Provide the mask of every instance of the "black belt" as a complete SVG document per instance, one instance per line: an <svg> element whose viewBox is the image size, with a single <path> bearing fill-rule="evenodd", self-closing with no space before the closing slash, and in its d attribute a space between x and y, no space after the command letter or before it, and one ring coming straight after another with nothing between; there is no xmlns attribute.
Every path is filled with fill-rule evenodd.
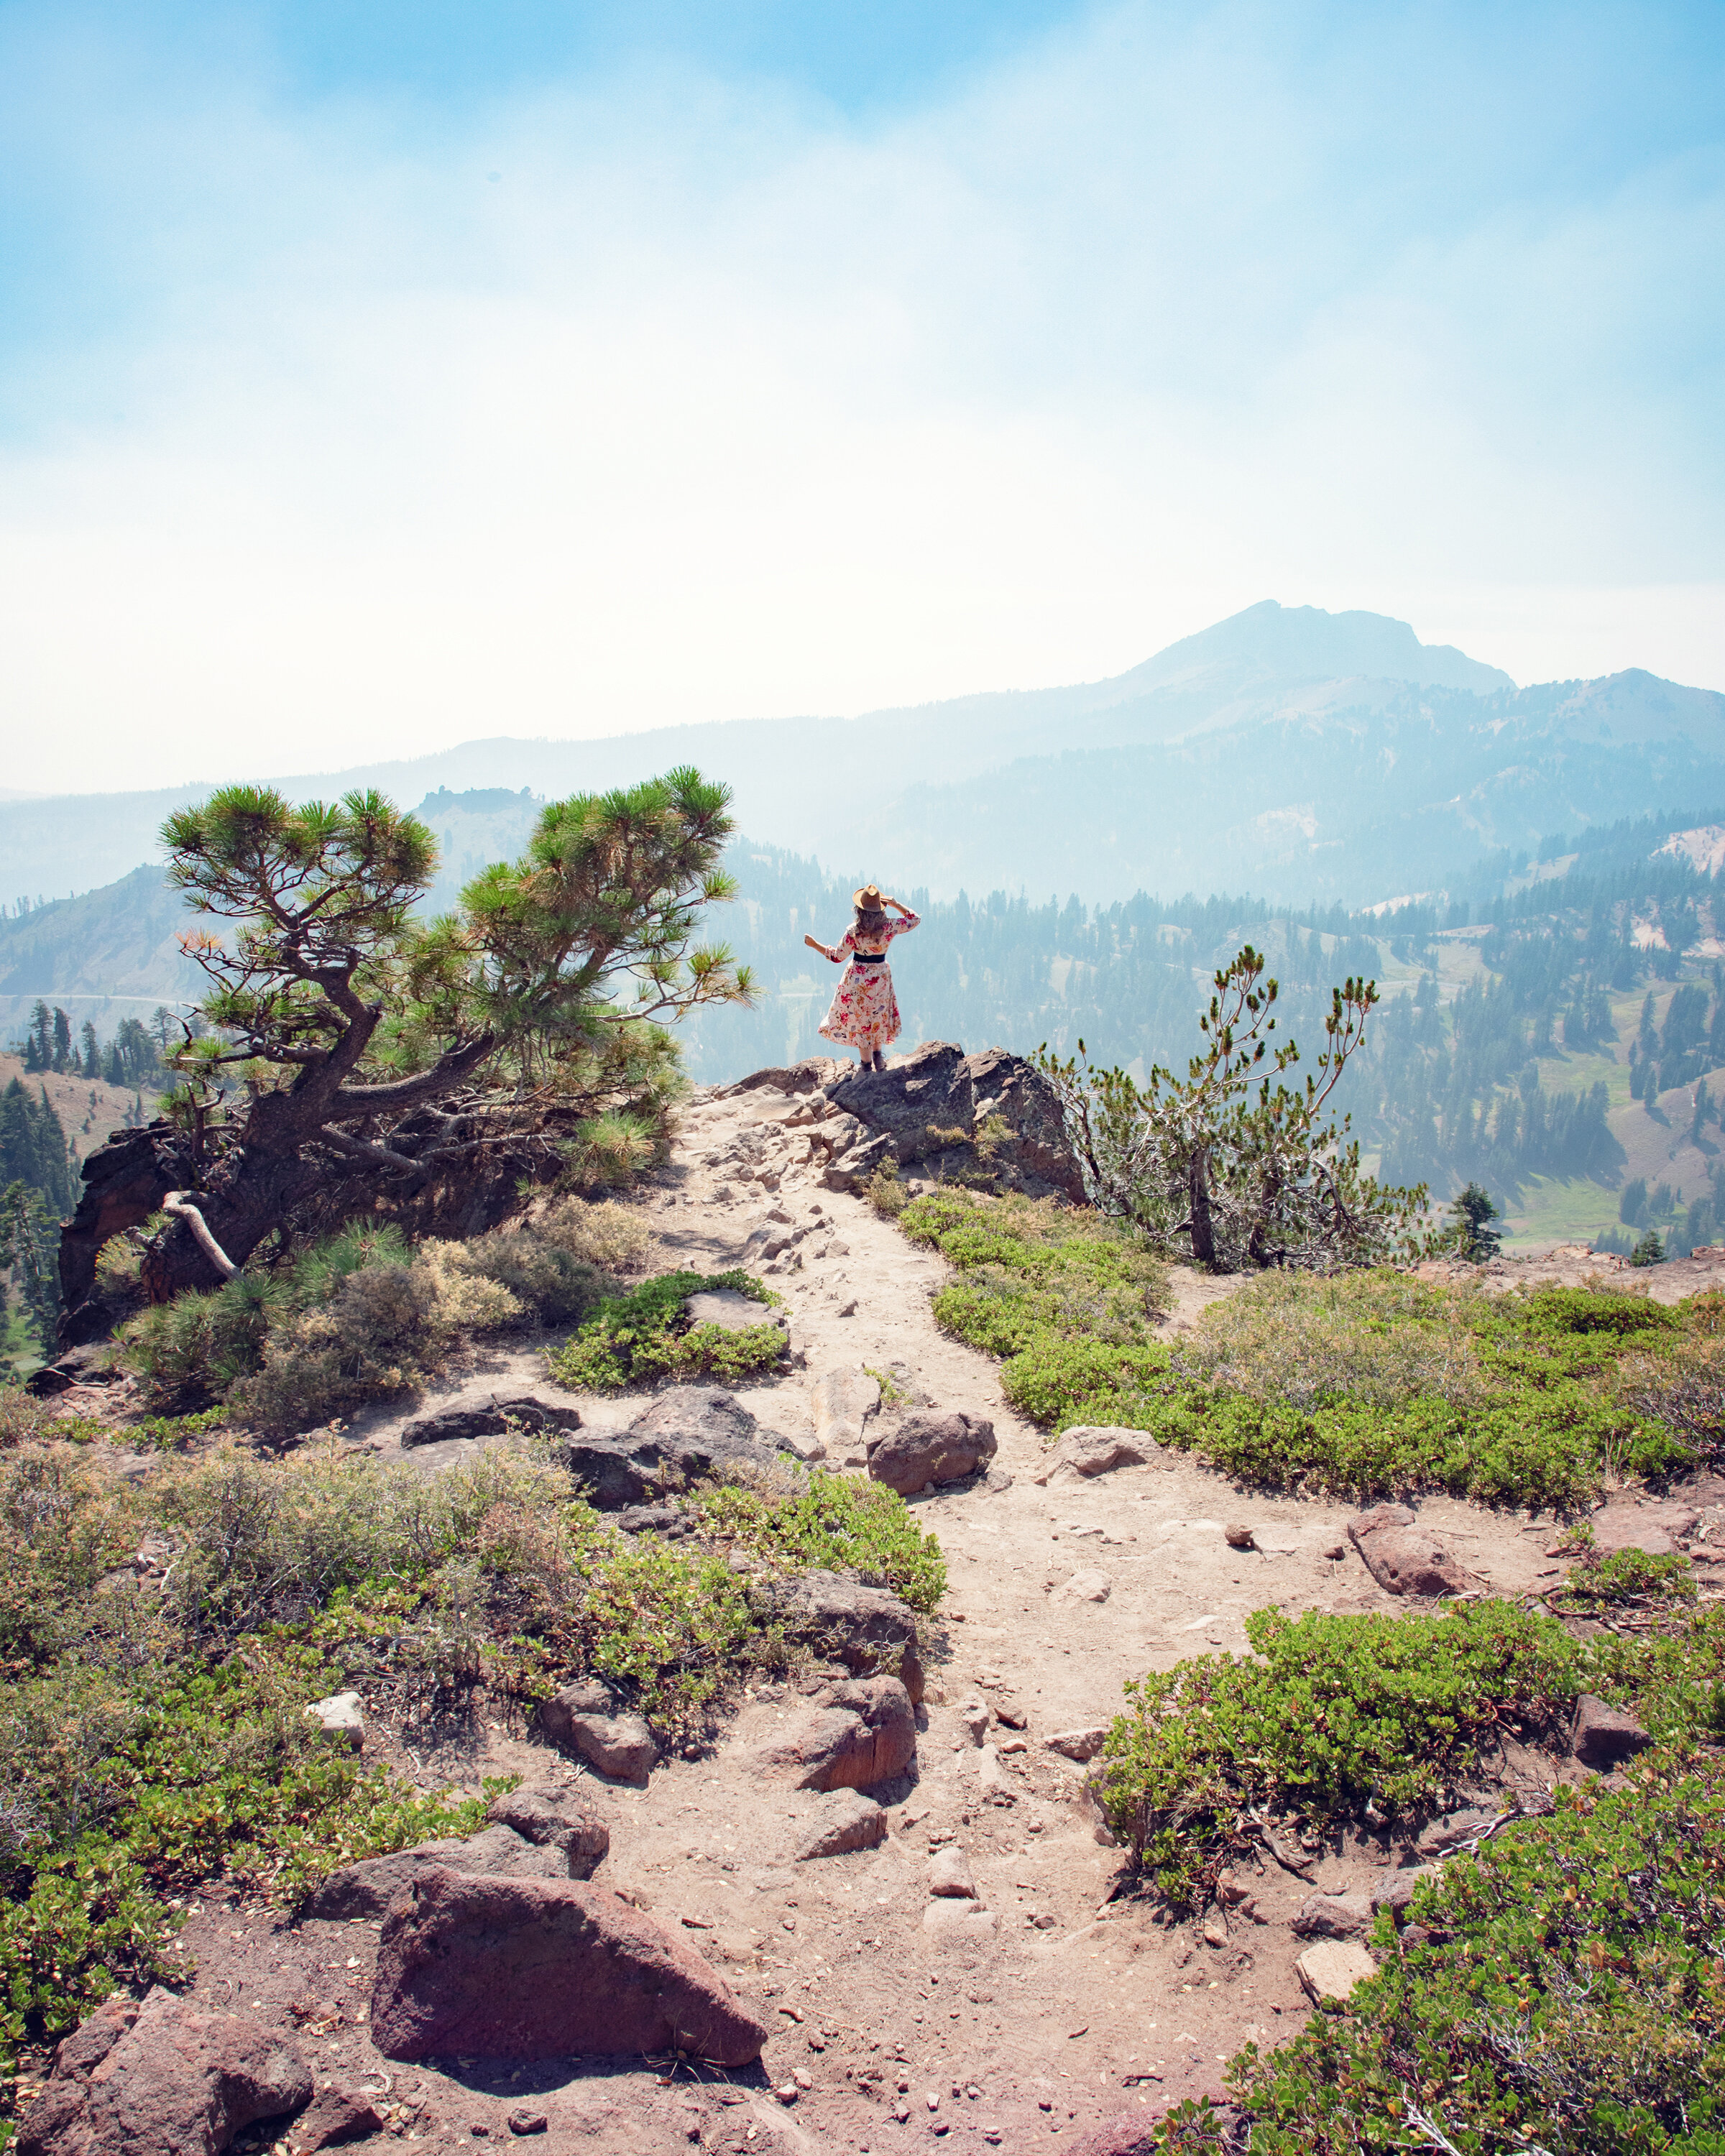
<svg viewBox="0 0 1725 2156"><path fill-rule="evenodd" d="M860 952L853 952L853 961L855 964L875 965L885 963L886 960L886 953L870 954Z"/></svg>

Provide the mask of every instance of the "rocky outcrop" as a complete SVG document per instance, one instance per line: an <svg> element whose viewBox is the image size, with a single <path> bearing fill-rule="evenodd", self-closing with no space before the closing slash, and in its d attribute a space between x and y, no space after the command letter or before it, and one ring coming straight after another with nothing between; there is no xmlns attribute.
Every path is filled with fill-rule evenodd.
<svg viewBox="0 0 1725 2156"><path fill-rule="evenodd" d="M170 1994L156 1994L141 2005L110 1999L60 2045L48 2085L20 2119L16 2156L219 2156L248 2126L300 2112L314 2092L311 2072L295 2043L249 2018L203 2011Z"/></svg>
<svg viewBox="0 0 1725 2156"><path fill-rule="evenodd" d="M488 1808L487 1820L510 1830L531 1843L557 1851L563 1858L567 1876L585 1881L609 1852L609 1830L598 1813L581 1797L571 1792L519 1787L495 1798Z"/></svg>
<svg viewBox="0 0 1725 2156"><path fill-rule="evenodd" d="M766 1471L777 1464L777 1448L761 1431L753 1416L730 1394L717 1388L677 1386L659 1394L624 1432L616 1435L585 1431L572 1435L558 1445L555 1457L583 1487L583 1493L597 1509L609 1512L651 1503L721 1474L726 1465L740 1464Z"/></svg>
<svg viewBox="0 0 1725 2156"><path fill-rule="evenodd" d="M550 1431L569 1432L581 1428L581 1417L574 1407L547 1403L526 1394L464 1406L452 1406L415 1419L403 1428L399 1442L406 1449L436 1443L505 1434L511 1430L537 1434Z"/></svg>
<svg viewBox="0 0 1725 2156"><path fill-rule="evenodd" d="M902 1774L916 1755L915 1713L906 1686L896 1678L880 1677L836 1686L793 1721L756 1755L758 1769L799 1789L825 1791L849 1788L865 1790Z"/></svg>
<svg viewBox="0 0 1725 2156"><path fill-rule="evenodd" d="M549 1879L587 1878L608 1851L608 1829L584 1807L561 1799L533 1807L531 1792L514 1792L490 1807L494 1824L466 1840L449 1838L429 1841L344 1866L313 1891L305 1904L304 1914L318 1919L379 1919L403 1890L432 1869L453 1869L470 1876L527 1876ZM519 1816L545 1829L531 1834L516 1823Z"/></svg>
<svg viewBox="0 0 1725 2156"><path fill-rule="evenodd" d="M1385 1503L1371 1507L1350 1523L1348 1532L1375 1581L1389 1594L1428 1598L1451 1596L1479 1588L1483 1583L1461 1563L1437 1533L1420 1525L1408 1507Z"/></svg>
<svg viewBox="0 0 1725 2156"><path fill-rule="evenodd" d="M1047 1080L1026 1060L995 1047L969 1056L954 1043L925 1043L880 1072L855 1070L821 1088L836 1114L818 1127L829 1153L824 1178L830 1188L860 1191L884 1164L947 1178L984 1179L1039 1197L1056 1194L1078 1203L1086 1198L1081 1173L1067 1138L1058 1100Z"/></svg>
<svg viewBox="0 0 1725 2156"><path fill-rule="evenodd" d="M757 2058L768 2032L699 1954L660 1924L607 1890L578 1883L465 1876L445 1867L425 1871L395 1899L382 1924L371 2010L372 2040L386 2057L412 2061L461 2053L526 2061L568 2056L649 2055L680 2050L718 2066L739 2067Z"/></svg>
<svg viewBox="0 0 1725 2156"><path fill-rule="evenodd" d="M939 1414L911 1412L891 1423L877 1424L867 1443L868 1476L904 1496L929 1486L958 1481L986 1469L995 1455L998 1444L991 1421L957 1409Z"/></svg>
<svg viewBox="0 0 1725 2156"><path fill-rule="evenodd" d="M840 1661L856 1676L890 1674L899 1678L914 1704L922 1701L925 1682L914 1613L896 1594L829 1572L816 1570L802 1574L783 1593L782 1605L788 1636L830 1660Z"/></svg>

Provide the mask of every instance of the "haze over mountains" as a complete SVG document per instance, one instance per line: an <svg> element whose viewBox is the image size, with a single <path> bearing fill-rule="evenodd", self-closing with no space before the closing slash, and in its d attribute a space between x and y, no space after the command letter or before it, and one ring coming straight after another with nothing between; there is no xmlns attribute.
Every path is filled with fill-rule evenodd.
<svg viewBox="0 0 1725 2156"><path fill-rule="evenodd" d="M1725 696L1639 672L1518 689L1507 675L1381 615L1284 607L1266 600L1105 682L974 696L845 719L803 717L663 729L587 741L480 738L425 757L280 778L300 798L375 783L410 806L439 791L493 793L500 839L518 821L504 794L554 795L623 783L675 762L692 762L733 785L740 828L751 838L819 858L826 866L948 896L999 888L1107 901L1140 889L1166 894L1247 887L1286 902L1366 904L1431 886L1485 853L1635 814L1725 803ZM109 884L158 856L155 834L164 815L221 780L220 777L157 791L0 802L0 899L57 897Z"/></svg>

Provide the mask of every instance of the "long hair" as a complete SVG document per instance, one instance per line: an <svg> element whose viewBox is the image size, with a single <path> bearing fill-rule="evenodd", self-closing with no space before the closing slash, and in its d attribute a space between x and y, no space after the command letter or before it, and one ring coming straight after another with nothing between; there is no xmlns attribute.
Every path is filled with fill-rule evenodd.
<svg viewBox="0 0 1725 2156"><path fill-rule="evenodd" d="M869 909L858 905L854 911L854 934L865 939L880 937L887 927L888 917L885 909Z"/></svg>

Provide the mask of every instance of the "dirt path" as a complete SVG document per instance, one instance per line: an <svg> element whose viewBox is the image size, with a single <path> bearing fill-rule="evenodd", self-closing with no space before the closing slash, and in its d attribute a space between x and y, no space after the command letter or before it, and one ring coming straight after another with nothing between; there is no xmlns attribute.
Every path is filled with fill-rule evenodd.
<svg viewBox="0 0 1725 2156"><path fill-rule="evenodd" d="M611 1823L612 1850L598 1877L689 1936L776 2025L760 2071L725 2078L615 2068L391 2067L368 2043L363 2012L375 1957L376 1925L290 1924L264 1907L213 1899L187 1924L200 2002L246 2006L299 2035L321 2074L377 2088L391 2138L449 2147L509 2138L511 2111L542 2115L547 2156L657 2156L688 2147L809 2156L946 2144L967 2149L1073 2146L1098 2122L1149 2118L1165 2104L1219 2087L1219 2063L1247 2041L1280 2041L1304 2019L1290 1918L1314 1887L1369 1886L1393 1859L1388 1848L1352 1843L1316 1852L1310 1882L1275 1867L1242 1870L1256 1913L1171 1928L1141 1902L1108 1899L1122 1869L1082 1790L1082 1773L1048 1738L1111 1718L1127 1680L1209 1650L1242 1650L1252 1609L1394 1610L1344 1537L1348 1507L1241 1495L1224 1477L1178 1455L1086 1481L1037 1482L1048 1459L1042 1435L1005 1404L993 1362L940 1333L928 1305L947 1270L855 1198L823 1187L804 1106L768 1088L697 1096L668 1169L639 1201L665 1265L718 1270L787 1243L762 1268L789 1312L792 1367L741 1395L767 1428L807 1446L816 1380L831 1368L884 1372L913 1403L988 1417L1000 1448L988 1483L911 1501L949 1558L951 1589L931 1633L916 1770L880 1848L809 1863L793 1858L815 1802L762 1776L752 1753L800 1705L796 1686L760 1686L710 1758L665 1763L642 1791L578 1776ZM1556 1575L1550 1524L1432 1499L1420 1511L1493 1591L1513 1594ZM541 1784L578 1779L558 1754L492 1725L463 1750L410 1758L379 1733L376 1755L471 1789L483 1774L512 1771ZM523 1390L567 1403L546 1381L542 1343L485 1350L410 1414ZM929 1929L931 1853L961 1850L986 1915L952 1931ZM400 1450L407 1413L378 1411L355 1423L350 1440L421 1469L453 1462L484 1440ZM1232 1285L1177 1268L1170 1327L1183 1327ZM1616 1270L1563 1252L1498 1268L1505 1282ZM1671 1300L1725 1273L1724 1254L1652 1281ZM584 1419L620 1428L641 1402L581 1399ZM1224 1528L1250 1525L1255 1548L1231 1548Z"/></svg>

